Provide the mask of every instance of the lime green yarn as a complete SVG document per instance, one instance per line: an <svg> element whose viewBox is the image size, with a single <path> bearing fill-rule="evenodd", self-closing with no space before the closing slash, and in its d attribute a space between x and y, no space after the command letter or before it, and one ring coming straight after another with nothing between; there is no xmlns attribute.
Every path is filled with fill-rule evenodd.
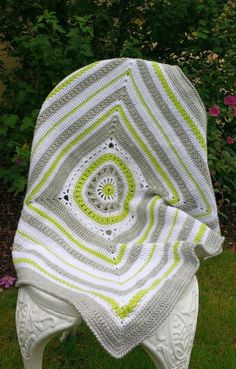
<svg viewBox="0 0 236 369"><path fill-rule="evenodd" d="M140 291L133 296L126 305L121 307L116 300L112 298L101 293L87 290L87 292L99 297L110 304L112 308L116 315L122 319L126 318L129 314L133 312L138 305L140 301L146 294L157 286L163 279L167 277L178 264L180 260L177 250L181 242L176 242L174 246L174 260L172 264L162 277L159 278L152 283L151 286ZM50 273L46 270L40 266L34 261L27 258L14 258L14 263L17 264L23 262L30 264L52 278L57 280L64 284L70 286L71 288L86 292L86 290L78 287L73 284L59 278Z"/></svg>
<svg viewBox="0 0 236 369"><path fill-rule="evenodd" d="M153 67L170 99L171 99L173 103L185 120L188 124L193 133L198 140L201 146L206 153L206 140L203 136L200 131L184 108L183 107L181 103L179 102L171 88L167 82L161 70L160 66L156 62L152 62Z"/></svg>
<svg viewBox="0 0 236 369"><path fill-rule="evenodd" d="M106 184L105 186L104 184L102 191L104 195L110 196L114 194L115 193L115 189L113 185L111 184Z"/></svg>

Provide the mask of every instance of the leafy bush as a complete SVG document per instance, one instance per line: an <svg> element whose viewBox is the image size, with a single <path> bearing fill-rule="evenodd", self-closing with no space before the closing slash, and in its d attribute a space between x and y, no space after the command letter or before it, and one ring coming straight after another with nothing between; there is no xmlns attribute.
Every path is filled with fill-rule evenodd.
<svg viewBox="0 0 236 369"><path fill-rule="evenodd" d="M55 12L45 11L40 15L35 16L33 20L28 20L28 26L22 24L22 29L19 35L10 35L11 39L7 40L8 33L3 41L8 42L9 54L19 58L20 63L11 73L7 73L3 68L1 72L1 78L6 87L1 103L4 113L1 117L0 133L2 137L1 146L1 157L0 176L10 185L9 190L16 194L25 190L29 163L31 141L37 116L44 100L52 88L65 76L75 70L91 62L94 58L91 46L91 41L93 37L93 30L89 16L80 17L76 15L71 17L66 31L60 23Z"/></svg>
<svg viewBox="0 0 236 369"><path fill-rule="evenodd" d="M3 113L0 119L1 147L0 177L9 185L9 190L16 194L25 190L33 130L38 112L45 98L55 85L70 73L85 65L97 60L128 56L179 65L184 72L196 87L208 111L208 160L219 207L226 204L236 205L236 164L234 159L235 151L235 119L233 107L224 104L225 96L235 96L235 68L236 60L235 56L236 28L235 24L236 6L234 1L211 0L207 2L196 0L184 0L180 2L176 0L136 0L132 1L112 0L71 0L64 2L57 0L32 1L7 0L0 7L0 18L2 29L0 40L5 43L9 55L18 58L19 63L11 72L7 72L1 63L0 68L0 76L6 88L1 100ZM219 107L217 116L211 115L213 106Z"/></svg>

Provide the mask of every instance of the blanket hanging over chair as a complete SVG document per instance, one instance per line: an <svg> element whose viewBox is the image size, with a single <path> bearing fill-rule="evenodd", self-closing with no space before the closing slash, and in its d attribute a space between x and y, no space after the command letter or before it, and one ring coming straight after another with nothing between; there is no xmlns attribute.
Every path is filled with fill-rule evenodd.
<svg viewBox="0 0 236 369"><path fill-rule="evenodd" d="M154 333L171 312L193 276L199 268L199 260L214 256L222 252L222 245L216 203L208 167L206 137L207 116L203 103L196 89L178 66L131 58L117 58L95 62L76 71L61 81L46 98L39 113L34 134L27 191L14 242L12 254L17 276L17 287L23 284L29 284L73 304L106 350L116 358L122 357L135 346Z"/></svg>

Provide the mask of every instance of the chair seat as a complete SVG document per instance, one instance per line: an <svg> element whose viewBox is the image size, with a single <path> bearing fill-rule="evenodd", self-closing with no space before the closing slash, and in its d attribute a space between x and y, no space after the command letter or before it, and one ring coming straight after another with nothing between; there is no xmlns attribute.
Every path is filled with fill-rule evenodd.
<svg viewBox="0 0 236 369"><path fill-rule="evenodd" d="M63 341L67 336L82 320L76 309L70 304L62 299L58 298L43 291L31 285L24 285L20 287L18 294L16 315L17 331L19 341L25 369L42 369L42 361L44 349L53 336L62 333L60 340ZM194 276L175 307L172 312L159 328L155 334L143 340L141 344L152 360L158 369L187 369L189 364L197 323L199 294L197 278Z"/></svg>
<svg viewBox="0 0 236 369"><path fill-rule="evenodd" d="M47 308L60 313L63 314L77 317L79 316L78 312L73 306L73 305L65 301L47 293L37 288L30 285L27 285L23 288L27 289L27 292L37 304L42 305Z"/></svg>
<svg viewBox="0 0 236 369"><path fill-rule="evenodd" d="M77 311L73 306L73 305L69 303L62 299L56 297L43 291L40 289L31 285L25 285L23 288L27 290L27 292L37 304L41 305L47 308L59 313L76 317L80 316ZM195 275L190 282L184 293L181 298L183 298L192 290L196 290L197 279Z"/></svg>

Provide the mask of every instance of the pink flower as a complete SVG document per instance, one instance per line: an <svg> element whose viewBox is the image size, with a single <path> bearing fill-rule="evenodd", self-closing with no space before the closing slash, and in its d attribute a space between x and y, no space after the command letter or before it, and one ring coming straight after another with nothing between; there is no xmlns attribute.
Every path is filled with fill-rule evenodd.
<svg viewBox="0 0 236 369"><path fill-rule="evenodd" d="M211 116L216 117L220 114L220 108L216 105L214 105L209 108L209 112Z"/></svg>
<svg viewBox="0 0 236 369"><path fill-rule="evenodd" d="M232 95L228 95L230 96L226 96L224 99L224 104L227 105L231 106L236 104L236 96Z"/></svg>
<svg viewBox="0 0 236 369"><path fill-rule="evenodd" d="M16 278L9 275L6 275L0 278L0 286L4 286L2 287L7 288L11 286L9 285L13 285L16 280Z"/></svg>
<svg viewBox="0 0 236 369"><path fill-rule="evenodd" d="M234 144L234 140L233 137L229 136L227 138L227 143L230 144Z"/></svg>

